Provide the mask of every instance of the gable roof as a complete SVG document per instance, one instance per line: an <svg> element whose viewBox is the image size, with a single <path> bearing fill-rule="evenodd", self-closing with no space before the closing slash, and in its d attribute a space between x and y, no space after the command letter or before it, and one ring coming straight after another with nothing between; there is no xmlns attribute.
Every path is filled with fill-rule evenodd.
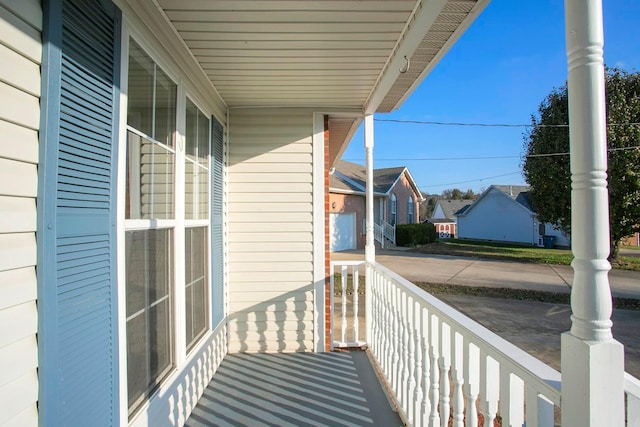
<svg viewBox="0 0 640 427"><path fill-rule="evenodd" d="M457 212L457 215L465 215L477 205L493 190L497 190L505 196L508 197L523 208L534 214L531 204L528 186L514 185L492 185L486 189L475 202L470 205L463 210Z"/></svg>
<svg viewBox="0 0 640 427"><path fill-rule="evenodd" d="M492 185L490 188L492 187L501 191L508 196L529 210L533 211L530 198L528 186L514 185Z"/></svg>
<svg viewBox="0 0 640 427"><path fill-rule="evenodd" d="M341 160L336 164L334 172L330 176L330 191L364 193L366 190L366 167L362 165ZM384 195L388 195L391 190L398 180L401 179L402 174L406 172L408 181L420 199L422 201L422 195L418 189L411 175L405 166L398 167L374 169L373 173L374 189L374 194Z"/></svg>
<svg viewBox="0 0 640 427"><path fill-rule="evenodd" d="M455 218L457 216L458 212L462 212L468 208L475 200L445 199L440 199L436 201L436 206L440 206L446 218L451 219Z"/></svg>

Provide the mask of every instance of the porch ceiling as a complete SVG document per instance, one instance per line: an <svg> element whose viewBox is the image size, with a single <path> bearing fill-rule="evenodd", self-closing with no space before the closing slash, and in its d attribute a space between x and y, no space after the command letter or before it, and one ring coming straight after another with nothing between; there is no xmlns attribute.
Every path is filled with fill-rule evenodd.
<svg viewBox="0 0 640 427"><path fill-rule="evenodd" d="M399 105L469 24L489 0L392 0L163 0L154 0L188 47L229 107L266 106L348 108L369 113L391 111ZM406 66L405 55L410 61L410 68L404 73L400 73Z"/></svg>

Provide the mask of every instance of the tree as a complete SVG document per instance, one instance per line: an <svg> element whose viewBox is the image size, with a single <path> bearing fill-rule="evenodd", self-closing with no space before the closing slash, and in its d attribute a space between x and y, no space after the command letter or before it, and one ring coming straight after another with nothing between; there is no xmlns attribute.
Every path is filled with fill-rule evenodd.
<svg viewBox="0 0 640 427"><path fill-rule="evenodd" d="M640 147L640 72L630 73L617 68L607 69L605 85L606 101L608 161L608 176L611 250L609 259L616 260L621 239L640 230ZM524 176L529 185L532 205L541 221L557 224L564 232L569 232L571 224L571 178L569 160L569 142L567 85L552 91L539 106L538 116L532 116L530 131L524 135L526 155L523 164Z"/></svg>
<svg viewBox="0 0 640 427"><path fill-rule="evenodd" d="M446 199L461 200L471 200L476 198L477 196L472 189L469 189L465 192L457 188L444 190L442 194L442 198Z"/></svg>
<svg viewBox="0 0 640 427"><path fill-rule="evenodd" d="M436 195L431 195L424 193L422 193L424 201L420 205L420 220L421 222L431 217L435 208L436 203L440 196Z"/></svg>

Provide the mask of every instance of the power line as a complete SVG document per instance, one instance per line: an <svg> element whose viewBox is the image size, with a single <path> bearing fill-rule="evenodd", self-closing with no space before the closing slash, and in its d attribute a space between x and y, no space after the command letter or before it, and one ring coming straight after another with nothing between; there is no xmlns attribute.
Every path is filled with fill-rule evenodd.
<svg viewBox="0 0 640 427"><path fill-rule="evenodd" d="M569 124L516 124L494 123L477 123L455 122L429 121L410 120L390 119L384 119L374 118L374 121L383 122L418 124L432 125L451 126L489 127L503 127L512 128L533 127L558 128L569 128ZM630 123L608 123L607 126L640 126L640 122L632 122Z"/></svg>
<svg viewBox="0 0 640 427"><path fill-rule="evenodd" d="M516 172L486 177L470 180L455 182L450 183L436 184L423 186L419 186L419 188L426 188L453 185L468 183L475 182L479 182L484 180L496 178L513 175L522 173L520 172L522 171L516 171Z"/></svg>
<svg viewBox="0 0 640 427"><path fill-rule="evenodd" d="M508 156L488 156L466 157L450 157L428 158L375 158L375 161L402 161L400 162L409 161L444 161L467 160L485 160L498 159L521 158L524 156L514 155ZM569 155L569 152L559 152L557 153L547 153L526 155L524 158L548 157ZM616 151L622 151L640 149L640 145L638 146L627 147L609 148L607 152ZM343 159L346 161L364 161L364 159Z"/></svg>

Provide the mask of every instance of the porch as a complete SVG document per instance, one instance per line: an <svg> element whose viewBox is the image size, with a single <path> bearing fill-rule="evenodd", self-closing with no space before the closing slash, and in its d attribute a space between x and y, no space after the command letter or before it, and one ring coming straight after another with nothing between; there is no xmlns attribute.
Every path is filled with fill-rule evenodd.
<svg viewBox="0 0 640 427"><path fill-rule="evenodd" d="M560 424L561 378L560 373L379 264L362 261L338 261L332 263L331 278L337 294L332 319L332 348L366 346L369 352L267 354L231 354L227 355L187 422L188 426L211 425L395 425L401 422L411 425L493 426L496 419L504 426L551 426ZM640 381L625 373L625 426L637 426L640 422ZM372 365L376 367L397 406L397 414L385 396Z"/></svg>

